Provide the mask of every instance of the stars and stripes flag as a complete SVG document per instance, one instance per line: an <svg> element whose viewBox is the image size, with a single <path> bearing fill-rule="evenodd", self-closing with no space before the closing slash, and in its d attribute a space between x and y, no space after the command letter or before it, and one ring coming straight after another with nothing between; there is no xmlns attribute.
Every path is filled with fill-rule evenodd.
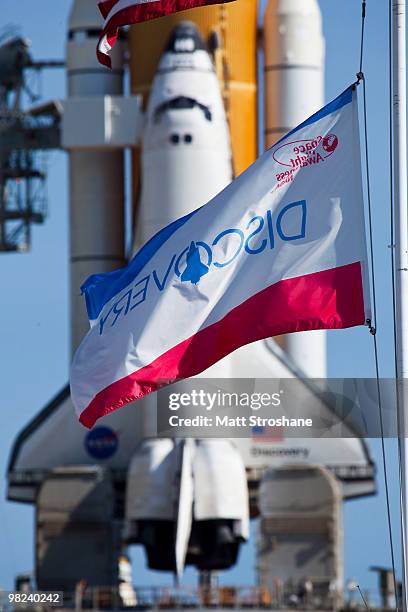
<svg viewBox="0 0 408 612"><path fill-rule="evenodd" d="M281 442L284 440L284 427L262 426L256 426L252 428L252 441L256 443L260 443Z"/></svg>
<svg viewBox="0 0 408 612"><path fill-rule="evenodd" d="M105 21L98 43L97 50L97 56L100 63L110 68L111 66L111 60L109 53L116 41L118 36L118 31L120 27L130 25L149 20L165 16L175 12L216 4L220 4L235 1L233 0L102 0L97 4Z"/></svg>
<svg viewBox="0 0 408 612"><path fill-rule="evenodd" d="M117 271L90 277L83 286L91 328L76 352L71 371L72 398L81 422L89 428L101 417L172 382L197 375L241 346L272 336L317 329L338 329L365 324L370 317L370 300L360 157L356 91L351 86L337 98L284 137L210 202L162 229L136 254L127 267Z"/></svg>

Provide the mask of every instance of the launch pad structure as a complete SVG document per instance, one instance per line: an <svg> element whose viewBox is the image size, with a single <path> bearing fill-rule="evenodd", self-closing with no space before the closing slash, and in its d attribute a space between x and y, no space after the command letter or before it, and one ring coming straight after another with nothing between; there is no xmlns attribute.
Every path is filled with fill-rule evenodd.
<svg viewBox="0 0 408 612"><path fill-rule="evenodd" d="M42 106L23 110L21 104L23 93L27 91L25 75L28 70L38 71L47 68L62 68L66 64L56 61L36 62L30 57L28 41L15 37L0 41L0 253L25 252L29 250L31 241L31 225L44 223L47 212L45 189L46 174L44 164L41 164L40 152L61 147L60 131L61 110L58 105L52 103ZM30 91L31 99L36 98Z"/></svg>

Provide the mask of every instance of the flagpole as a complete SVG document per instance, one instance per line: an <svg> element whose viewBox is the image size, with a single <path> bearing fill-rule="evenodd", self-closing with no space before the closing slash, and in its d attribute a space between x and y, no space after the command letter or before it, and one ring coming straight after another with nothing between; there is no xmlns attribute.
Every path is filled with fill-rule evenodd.
<svg viewBox="0 0 408 612"><path fill-rule="evenodd" d="M408 543L407 539L408 529L408 450L405 432L408 421L408 399L405 392L405 379L408 379L408 220L407 179L406 100L406 0L392 0L392 28L393 66L392 70L393 88L393 136L394 154L393 185L395 208L395 269L396 291L396 343L397 389L399 401L399 410L400 428L399 432L401 455L401 520L403 541L402 545L403 595L402 607L405 612L408 610Z"/></svg>

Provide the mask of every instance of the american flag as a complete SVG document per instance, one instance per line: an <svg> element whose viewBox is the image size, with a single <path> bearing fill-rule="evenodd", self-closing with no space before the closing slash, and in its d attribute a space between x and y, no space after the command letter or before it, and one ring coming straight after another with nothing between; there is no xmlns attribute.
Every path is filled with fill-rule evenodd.
<svg viewBox="0 0 408 612"><path fill-rule="evenodd" d="M176 12L204 6L229 2L234 0L102 0L97 4L105 21L98 43L97 50L97 56L100 63L111 68L111 60L109 53L116 41L118 34L118 30L121 26L125 26L161 17Z"/></svg>
<svg viewBox="0 0 408 612"><path fill-rule="evenodd" d="M252 438L253 442L257 443L280 442L284 440L284 432L282 427L260 426L256 426L252 428Z"/></svg>

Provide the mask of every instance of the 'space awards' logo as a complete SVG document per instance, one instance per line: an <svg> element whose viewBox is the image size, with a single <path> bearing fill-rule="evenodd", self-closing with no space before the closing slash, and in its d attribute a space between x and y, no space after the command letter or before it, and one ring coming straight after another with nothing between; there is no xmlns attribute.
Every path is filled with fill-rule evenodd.
<svg viewBox="0 0 408 612"><path fill-rule="evenodd" d="M288 183L292 182L297 172L302 169L309 169L326 161L335 152L339 145L339 140L336 134L330 133L323 137L320 135L315 138L310 139L306 139L284 143L274 151L273 158L280 166L284 166L286 170L276 174L276 179L278 183L276 188L279 188Z"/></svg>
<svg viewBox="0 0 408 612"><path fill-rule="evenodd" d="M321 163L335 152L339 144L339 139L335 134L331 133L324 137L320 135L312 139L306 139L285 143L276 149L273 154L273 158L278 164L292 169L303 168Z"/></svg>

